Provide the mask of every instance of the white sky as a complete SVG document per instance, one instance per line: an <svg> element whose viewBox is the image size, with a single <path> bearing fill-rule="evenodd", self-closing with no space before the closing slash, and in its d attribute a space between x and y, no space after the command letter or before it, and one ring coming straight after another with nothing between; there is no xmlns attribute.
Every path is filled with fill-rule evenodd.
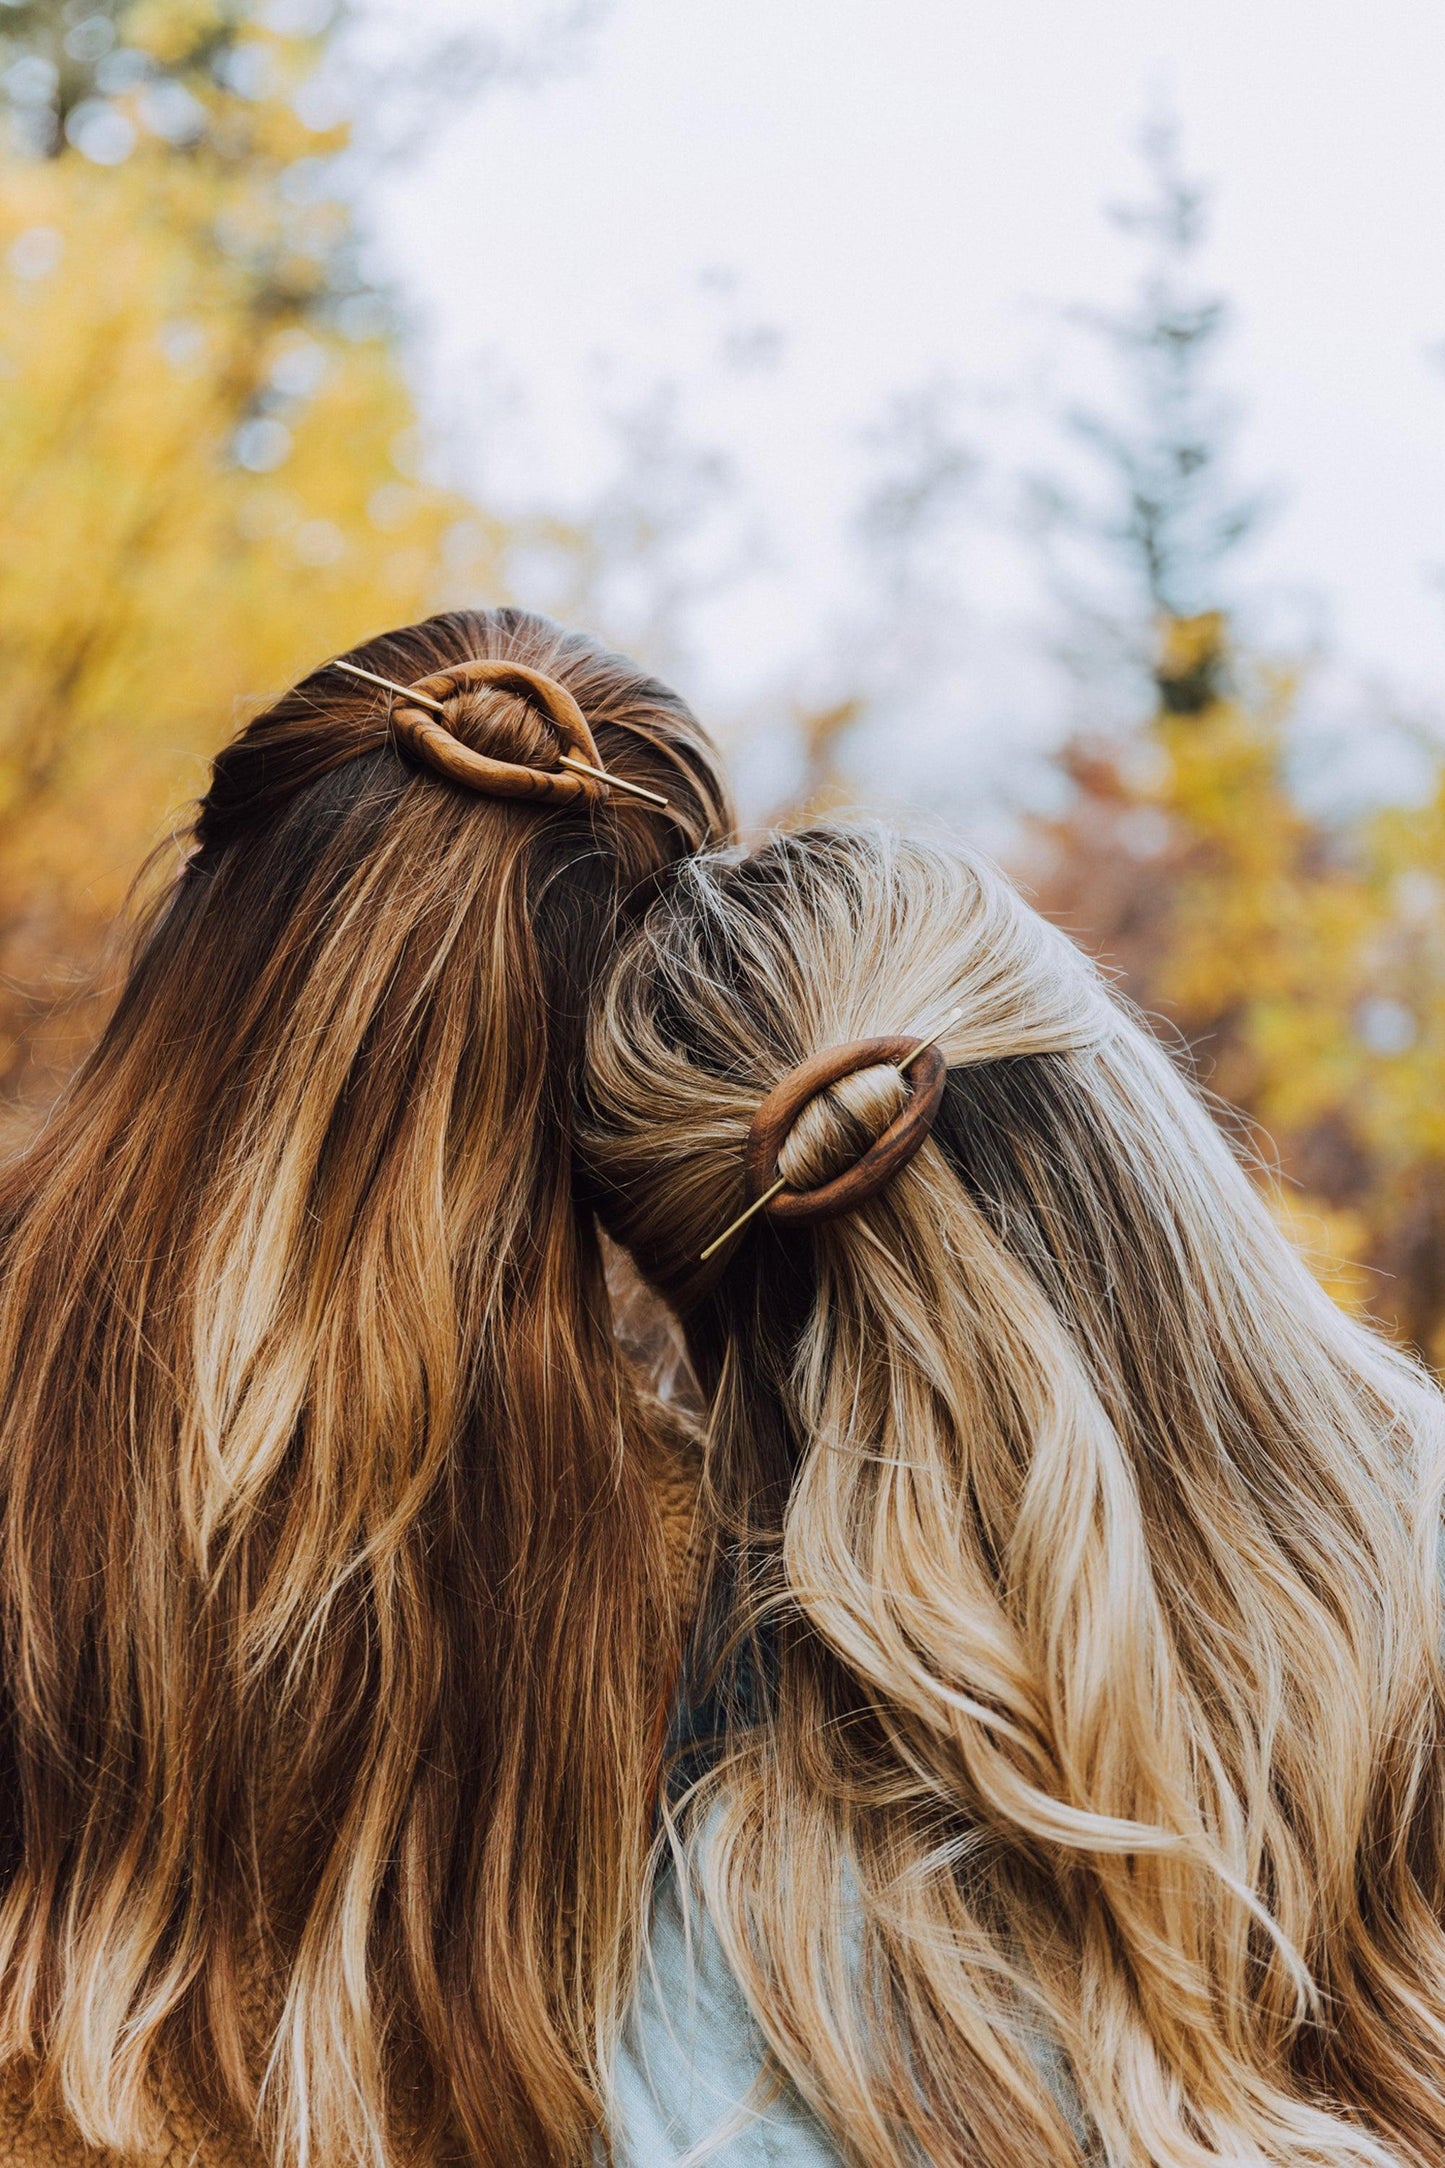
<svg viewBox="0 0 1445 2168"><path fill-rule="evenodd" d="M1128 261L1101 208L1138 187L1131 141L1150 103L1165 95L1182 122L1187 162L1214 186L1213 236L1202 270L1236 305L1222 376L1246 409L1237 462L1242 477L1281 485L1288 501L1256 552L1261 578L1325 602L1342 656L1418 702L1445 701L1445 590L1428 584L1445 559L1445 371L1429 354L1445 343L1445 0L782 0L614 0L572 69L534 88L497 91L386 180L376 211L384 258L420 311L416 366L439 426L470 425L512 482L565 494L593 486L604 455L598 413L652 381L681 379L689 425L735 460L748 513L766 526L751 577L699 621L703 681L748 690L779 680L823 644L846 589L844 527L865 463L858 436L895 391L944 374L986 393L969 427L985 451L1059 342L1042 304L1119 299ZM485 0L380 0L407 24L485 14ZM750 367L738 335L760 325L784 335L772 365ZM494 421L497 372L520 386L525 409ZM991 575L985 551L970 576L986 609Z"/></svg>

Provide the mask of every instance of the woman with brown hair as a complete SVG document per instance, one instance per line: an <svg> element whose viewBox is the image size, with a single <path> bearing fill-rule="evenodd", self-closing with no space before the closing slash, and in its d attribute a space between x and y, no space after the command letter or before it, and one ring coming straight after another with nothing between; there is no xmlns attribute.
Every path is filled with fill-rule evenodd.
<svg viewBox="0 0 1445 2168"><path fill-rule="evenodd" d="M623 948L592 1028L583 1148L607 1224L679 1314L707 1417L706 1480L721 1531L692 1679L688 1747L671 1806L674 1851L615 2102L620 2153L641 2168L687 2159L995 2168L1439 2168L1445 2157L1445 1736L1441 1572L1445 1410L1434 1383L1320 1292L1191 1088L1081 955L980 861L873 831L823 828L691 864Z"/></svg>
<svg viewBox="0 0 1445 2168"><path fill-rule="evenodd" d="M184 866L148 915L121 999L97 1049L0 1190L0 1798L0 2154L8 2163L145 2158L334 2164L442 2160L499 2168L587 2159L601 2112L602 2063L631 1975L661 1736L680 1640L664 1505L676 1443L618 1353L596 1237L573 1189L572 1101L592 983L620 932L686 854L728 833L728 801L711 746L679 699L591 641L516 611L446 615L381 637L305 679L220 753Z"/></svg>

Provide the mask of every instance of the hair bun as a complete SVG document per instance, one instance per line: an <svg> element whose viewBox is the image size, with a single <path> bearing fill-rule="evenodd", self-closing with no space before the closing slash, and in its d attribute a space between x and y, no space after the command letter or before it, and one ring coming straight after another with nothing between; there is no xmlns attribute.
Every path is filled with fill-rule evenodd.
<svg viewBox="0 0 1445 2168"><path fill-rule="evenodd" d="M605 782L572 769L497 758L473 748L432 708L401 697L393 705L390 724L396 740L415 758L450 780L482 795L556 805L604 801L609 793ZM421 680L408 690L425 700L456 711L459 723L479 691L510 690L528 702L562 739L564 748L596 768L602 765L591 731L575 698L559 681L520 663L491 659L468 660Z"/></svg>

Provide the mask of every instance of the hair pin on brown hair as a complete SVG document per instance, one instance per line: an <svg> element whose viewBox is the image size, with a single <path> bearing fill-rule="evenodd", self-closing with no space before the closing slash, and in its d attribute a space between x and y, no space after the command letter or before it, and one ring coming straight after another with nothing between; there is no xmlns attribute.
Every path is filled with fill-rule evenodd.
<svg viewBox="0 0 1445 2168"><path fill-rule="evenodd" d="M617 776L572 752L558 755L558 766L596 779L619 791L631 795L663 809L667 808L669 801L661 794ZM413 688L401 685L376 673L338 658L330 666L390 691L413 705L427 708L445 720L445 705Z"/></svg>
<svg viewBox="0 0 1445 2168"><path fill-rule="evenodd" d="M761 1212L788 1187L785 1178L780 1177L749 1203L740 1215L699 1254L699 1262L706 1262L757 1214ZM917 1042L895 1065L901 1074L905 1074L916 1060L937 1042L964 1011L961 1004L950 1011L929 1036Z"/></svg>

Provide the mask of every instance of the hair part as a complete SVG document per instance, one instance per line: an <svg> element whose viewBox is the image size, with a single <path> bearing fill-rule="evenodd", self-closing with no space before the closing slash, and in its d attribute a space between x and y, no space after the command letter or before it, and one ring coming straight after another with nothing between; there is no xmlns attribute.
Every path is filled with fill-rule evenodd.
<svg viewBox="0 0 1445 2168"><path fill-rule="evenodd" d="M773 2053L853 2158L1061 2167L1097 2157L1189 2168L1223 2160L1428 2168L1445 2148L1445 1847L1440 1520L1445 1444L1440 1394L1405 1358L1333 1308L1284 1239L1191 1088L1079 953L982 861L871 831L821 828L692 864L624 947L592 1028L585 1152L609 1228L678 1310L709 1407L708 1481L722 1532L704 1651L717 1670L715 1749L678 1809L679 1838ZM885 1191L848 1216L794 1233L757 1221L710 1267L699 1254L740 1209L744 1140L758 1101L805 1054L880 1032L925 1034L959 1004L942 1041L951 1073L931 1139ZM808 1188L850 1163L904 1103L904 1079L887 1067L846 1077L810 1102L779 1157L790 1184Z"/></svg>
<svg viewBox="0 0 1445 2168"><path fill-rule="evenodd" d="M0 1902L0 2061L34 2065L37 2101L99 2147L143 2151L171 2082L219 2121L258 2118L277 2161L391 2163L430 2143L494 2168L585 2158L599 2111L599 2067L628 1982L661 1720L679 1637L648 1471L667 1441L616 1350L596 1238L573 1190L572 1105L592 981L614 941L682 856L727 834L730 816L713 749L678 698L594 642L518 611L443 615L354 649L350 660L405 685L468 658L510 659L556 677L578 700L608 769L667 796L666 813L624 799L545 811L474 795L406 763L389 740L387 695L323 668L254 720L218 757L184 868L152 909L112 1021L63 1103L0 1187L0 1551L7 1870ZM448 727L479 752L547 765L558 748L534 705L489 685L447 703Z"/></svg>

